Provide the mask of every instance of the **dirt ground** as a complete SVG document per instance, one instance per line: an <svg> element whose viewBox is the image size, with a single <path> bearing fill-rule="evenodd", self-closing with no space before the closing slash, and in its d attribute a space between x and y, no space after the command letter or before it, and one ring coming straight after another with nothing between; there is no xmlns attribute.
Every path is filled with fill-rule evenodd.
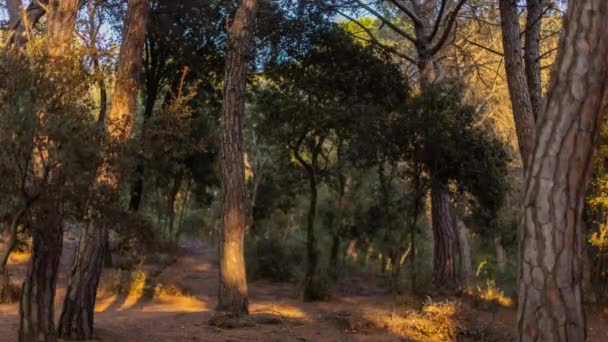
<svg viewBox="0 0 608 342"><path fill-rule="evenodd" d="M171 293L155 296L132 295L118 296L106 290L99 292L96 308L96 328L97 340L106 341L152 342L157 341L277 341L453 341L512 341L515 322L515 310L508 308L497 308L486 310L475 308L468 300L432 301L426 298L426 309L421 309L423 301L414 297L395 307L393 300L373 284L366 284L364 279L352 279L352 285L357 285L358 291L349 290L349 295L336 295L332 301L316 303L303 303L299 298L298 284L278 284L259 280L250 284L250 309L256 325L250 327L234 329L221 329L208 325L216 299L217 278L216 255L214 250L196 239L181 243L176 261L163 268L154 279L146 280L157 284L175 284L183 293ZM0 341L16 341L18 325L18 304L0 306ZM608 316L599 310L589 316L589 341L608 341L608 330L603 329L608 321ZM56 304L56 314L59 314L66 281L66 274L76 241L72 238L66 240ZM23 277L27 261L12 263L10 272L15 281ZM343 287L351 287L347 282Z"/></svg>

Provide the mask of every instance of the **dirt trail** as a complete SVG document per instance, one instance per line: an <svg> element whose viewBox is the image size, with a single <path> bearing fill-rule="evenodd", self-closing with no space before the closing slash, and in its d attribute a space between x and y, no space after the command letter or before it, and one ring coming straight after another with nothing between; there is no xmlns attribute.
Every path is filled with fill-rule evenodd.
<svg viewBox="0 0 608 342"><path fill-rule="evenodd" d="M251 313L261 322L254 327L229 330L223 330L207 325L216 302L217 281L216 252L211 248L198 240L189 240L181 243L176 262L168 266L154 278L154 283L163 285L174 284L189 295L163 295L153 299L145 297L118 296L102 291L98 297L96 323L98 339L104 341L152 342L157 341L281 341L437 341L448 340L438 327L436 332L423 324L432 324L417 316L407 316L416 310L405 307L396 308L388 296L373 294L378 291L369 291L364 295L339 297L332 301L320 303L301 303L297 284L278 284L261 281L251 282L250 289ZM460 341L509 341L511 328L515 323L515 312L511 309L501 309L493 313L472 309L469 305L463 304L451 316L458 316L458 325L466 324L466 333L460 336ZM18 305L0 305L0 341L16 341L16 333L18 326ZM62 273L60 277L56 310L58 316L66 280L66 276L75 243L74 238L66 240L66 252L62 259ZM608 335L601 327L606 326L606 316L594 315L590 321L590 341L608 341ZM24 275L26 265L22 263L10 267L15 281ZM424 327L418 331L418 325Z"/></svg>

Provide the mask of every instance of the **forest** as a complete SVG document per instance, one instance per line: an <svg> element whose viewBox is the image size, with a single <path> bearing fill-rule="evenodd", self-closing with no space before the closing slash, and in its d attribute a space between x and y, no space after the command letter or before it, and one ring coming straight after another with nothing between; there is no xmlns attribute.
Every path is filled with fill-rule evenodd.
<svg viewBox="0 0 608 342"><path fill-rule="evenodd" d="M608 0L0 0L0 341L37 342L76 341L289 341L494 341L549 342L608 341L608 120Z"/></svg>

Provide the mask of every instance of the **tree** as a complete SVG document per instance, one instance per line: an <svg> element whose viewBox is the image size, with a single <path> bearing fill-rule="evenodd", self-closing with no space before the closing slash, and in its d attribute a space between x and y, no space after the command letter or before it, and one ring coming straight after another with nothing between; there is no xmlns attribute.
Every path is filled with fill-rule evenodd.
<svg viewBox="0 0 608 342"><path fill-rule="evenodd" d="M450 1L452 0L412 1L408 3L397 0L379 1L379 7L391 9L385 13L395 13L391 15L382 15L373 5L361 0L350 1L371 14L409 45L409 51L389 46L380 42L370 29L360 25L366 33L370 42L381 47L397 56L405 59L417 67L420 86L422 91L434 83L440 83L445 77L444 72L439 61L443 49L454 30L456 19L467 0ZM434 263L433 281L436 287L449 290L457 287L457 280L452 263L455 259L455 230L450 210L448 188L447 184L439 183L438 177L432 177L431 197L432 207L432 224L434 233ZM341 12L347 18L351 17ZM399 21L405 22L404 26Z"/></svg>
<svg viewBox="0 0 608 342"><path fill-rule="evenodd" d="M102 148L105 149L98 168L94 189L106 195L101 201L108 204L117 191L122 174L120 164L121 150L130 137L134 121L139 84L139 78L142 68L142 60L148 12L148 0L129 0L125 22L112 103L109 114ZM75 257L59 323L59 334L62 338L79 339L88 339L92 337L94 326L94 309L98 282L102 271L103 261L108 234L108 225L102 222L93 228L91 220L94 218L93 209L87 209L89 213L81 232L78 251Z"/></svg>
<svg viewBox="0 0 608 342"><path fill-rule="evenodd" d="M608 52L607 22L603 19L608 12L608 3L598 0L570 1L565 18L555 67L544 105L537 121L536 139L526 176L526 186L520 243L520 258L518 322L519 341L583 341L586 337L581 285L582 275L582 214L584 199L594 153L595 143L607 102L608 63L605 57Z"/></svg>
<svg viewBox="0 0 608 342"><path fill-rule="evenodd" d="M63 209L61 203L54 203L50 198L46 198L40 209L33 231L32 259L28 271L26 279L23 283L20 306L20 317L19 340L24 341L46 340L55 341L54 302L56 280L63 239L62 216ZM55 72L65 72L64 67L61 63L63 53L70 48L80 0L69 0L67 1L50 1L49 6L49 16L47 22L47 46L49 58L55 63L60 63ZM37 167L45 170L44 156L37 163ZM51 146L42 146L42 154L49 154ZM49 177L58 177L62 170L56 170ZM44 117L46 113L39 114Z"/></svg>
<svg viewBox="0 0 608 342"><path fill-rule="evenodd" d="M355 41L339 27L331 26L318 30L282 63L273 66L267 82L262 83L256 99L256 108L263 118L260 125L264 136L273 143L288 150L288 155L299 167L308 182L309 202L306 220L306 236L307 262L304 283L304 301L322 300L328 295L324 292L318 269L319 251L315 221L317 217L318 187L328 177L333 168L339 174L343 156L337 159L336 147L355 137L356 130L370 130L367 118L376 118L387 115L406 100L409 88L406 80L397 66L389 61L388 57L373 47L364 47ZM344 181L339 181L337 194L344 200L341 188Z"/></svg>
<svg viewBox="0 0 608 342"><path fill-rule="evenodd" d="M220 122L220 159L222 194L222 205L223 211L220 247L220 279L217 312L223 314L237 318L248 314L248 292L243 248L244 236L247 226L247 202L242 131L245 106L245 95L247 75L247 69L251 52L258 4L256 0L243 0L238 7L235 17L230 28L226 58L226 64L223 101Z"/></svg>

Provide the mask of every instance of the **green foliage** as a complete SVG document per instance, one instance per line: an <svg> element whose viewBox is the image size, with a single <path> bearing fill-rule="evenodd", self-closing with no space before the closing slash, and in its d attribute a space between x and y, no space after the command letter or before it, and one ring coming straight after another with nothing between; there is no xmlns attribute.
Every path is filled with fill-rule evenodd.
<svg viewBox="0 0 608 342"><path fill-rule="evenodd" d="M303 256L302 249L285 239L281 239L277 233L272 233L265 236L258 238L253 241L249 238L247 248L247 257L248 265L247 269L249 278L255 279L258 278L266 279L275 282L286 282L295 280L298 267L303 262Z"/></svg>

